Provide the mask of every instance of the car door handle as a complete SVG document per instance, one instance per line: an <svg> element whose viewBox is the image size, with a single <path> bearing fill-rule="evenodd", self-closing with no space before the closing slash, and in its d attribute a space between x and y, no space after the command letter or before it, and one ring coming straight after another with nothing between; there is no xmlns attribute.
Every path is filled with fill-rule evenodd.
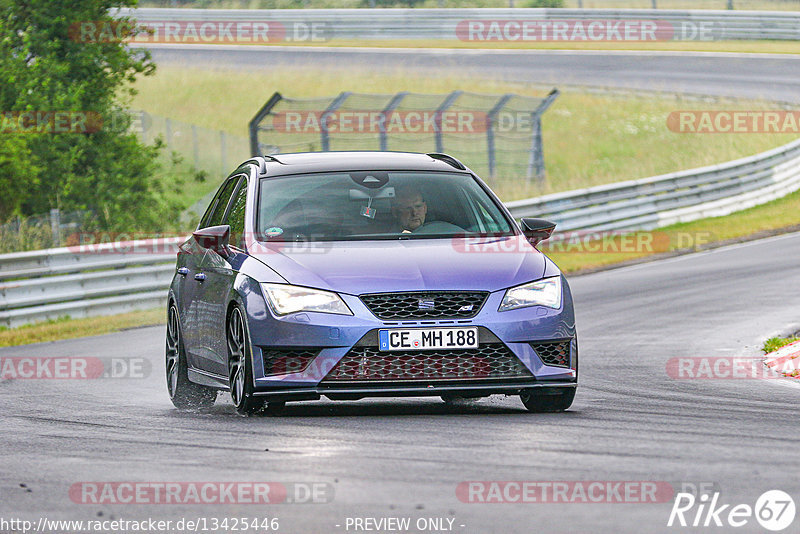
<svg viewBox="0 0 800 534"><path fill-rule="evenodd" d="M196 275L195 273L194 279L201 282L205 280L206 279L206 275L203 273L197 273Z"/></svg>
<svg viewBox="0 0 800 534"><path fill-rule="evenodd" d="M185 267L182 267L177 269L177 273L183 276L185 276L189 273L189 269Z"/></svg>

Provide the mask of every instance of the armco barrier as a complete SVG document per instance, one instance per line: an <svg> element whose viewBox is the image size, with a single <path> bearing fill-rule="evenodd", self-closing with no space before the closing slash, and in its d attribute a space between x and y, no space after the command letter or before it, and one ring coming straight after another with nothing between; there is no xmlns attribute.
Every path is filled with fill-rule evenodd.
<svg viewBox="0 0 800 534"><path fill-rule="evenodd" d="M68 315L74 318L119 313L140 309L160 307L166 302L166 290L174 273L177 247L185 238L176 237L154 240L143 240L59 248L0 255L0 326L12 327Z"/></svg>
<svg viewBox="0 0 800 534"><path fill-rule="evenodd" d="M142 8L134 10L126 9L118 13L135 17L142 24L151 24L161 32L146 38L147 42L209 42L219 37L227 44L246 43L256 40L251 32L245 31L240 34L223 28L204 35L199 31L164 33L162 24L167 22L192 23L256 22L267 23L273 33L266 36L270 42L280 41L286 44L300 41L415 39L454 40L465 39L466 21L652 21L657 23L659 37L680 40L737 40L760 39L800 40L800 12L760 11L696 10L499 8L465 9L289 9L267 10Z"/></svg>
<svg viewBox="0 0 800 534"><path fill-rule="evenodd" d="M755 156L719 165L654 177L507 203L515 218L531 216L548 218L558 223L560 230L601 229L650 229L678 222L685 222L705 217L723 215L781 197L800 188L800 140ZM131 310L157 307L165 304L168 284L173 275L177 246L184 238L170 238L159 241L155 247L151 241L108 244L102 252L95 249L65 248L0 255L0 325L13 326L69 315L73 317L119 313Z"/></svg>

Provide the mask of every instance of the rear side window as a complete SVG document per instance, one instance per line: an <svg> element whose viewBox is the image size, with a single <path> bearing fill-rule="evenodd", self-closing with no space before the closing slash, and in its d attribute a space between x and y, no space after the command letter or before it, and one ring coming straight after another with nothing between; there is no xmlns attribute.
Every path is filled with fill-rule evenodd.
<svg viewBox="0 0 800 534"><path fill-rule="evenodd" d="M230 237L230 244L240 249L244 249L244 237L245 215L248 183L245 178L240 185L227 219L227 224L231 226Z"/></svg>
<svg viewBox="0 0 800 534"><path fill-rule="evenodd" d="M205 224L206 227L216 226L221 224L235 186L241 176L237 176L230 179L225 185L219 196L215 207L211 215L208 219Z"/></svg>

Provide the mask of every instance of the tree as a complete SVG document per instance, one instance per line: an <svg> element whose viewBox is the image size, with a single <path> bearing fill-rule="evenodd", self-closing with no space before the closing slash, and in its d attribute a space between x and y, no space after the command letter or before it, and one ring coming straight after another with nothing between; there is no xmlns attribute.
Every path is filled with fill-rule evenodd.
<svg viewBox="0 0 800 534"><path fill-rule="evenodd" d="M81 40L75 31L76 25L87 22L121 29L123 38L133 30L133 21L113 18L111 8L134 7L135 0L0 0L0 107L10 125L17 118L25 116L29 122L17 122L23 125L35 124L28 133L3 133L4 139L0 144L0 163L15 171L7 174L0 169L0 194L8 190L16 196L0 212L16 212L23 215L43 213L55 207L65 210L88 209L95 214L98 230L153 230L163 228L169 208L159 195L162 185L156 180L158 147L145 147L134 133L129 132L130 118L122 111L135 93L132 84L139 76L152 74L156 70L148 52L129 48L119 39ZM66 117L67 127L48 133L57 122L56 112ZM118 20L127 21L128 25L120 26Z"/></svg>

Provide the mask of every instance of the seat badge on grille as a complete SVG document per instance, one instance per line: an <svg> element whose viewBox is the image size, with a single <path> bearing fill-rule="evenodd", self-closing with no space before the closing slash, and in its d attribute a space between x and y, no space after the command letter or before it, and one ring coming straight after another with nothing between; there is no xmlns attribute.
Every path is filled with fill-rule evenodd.
<svg viewBox="0 0 800 534"><path fill-rule="evenodd" d="M418 309L421 310L427 310L434 309L435 307L435 301L432 299L419 299L418 302Z"/></svg>
<svg viewBox="0 0 800 534"><path fill-rule="evenodd" d="M474 306L473 304L468 304L470 305L465 305L461 306L458 310L460 312L467 312L472 311Z"/></svg>

